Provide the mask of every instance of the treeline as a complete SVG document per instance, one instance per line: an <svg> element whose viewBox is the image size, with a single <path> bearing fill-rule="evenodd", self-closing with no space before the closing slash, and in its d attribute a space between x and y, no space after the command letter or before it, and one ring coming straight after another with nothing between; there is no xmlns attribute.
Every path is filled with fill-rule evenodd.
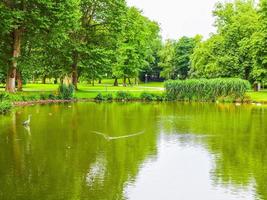
<svg viewBox="0 0 267 200"><path fill-rule="evenodd" d="M23 81L27 80L40 79L52 78L62 80L66 77L70 77L71 81L76 88L79 80L95 80L105 78L114 78L116 86L118 78L123 78L125 85L128 78L137 78L141 72L149 69L151 63L155 62L157 53L161 43L161 41L159 33L160 29L158 24L143 16L141 12L136 8L127 6L125 0L47 0L43 1L37 0L26 0L22 1L12 0L4 0L0 2L0 81L6 84L6 90L10 92L17 90L22 90Z"/></svg>
<svg viewBox="0 0 267 200"><path fill-rule="evenodd" d="M0 5L0 81L6 85L6 90L10 92L17 90L22 90L22 84L28 80L43 80L44 84L47 78L53 78L56 82L68 77L76 88L79 81L90 81L93 85L95 80L106 78L114 78L114 86L118 85L118 79L123 79L123 84L130 83L133 78L136 80L161 79L215 78L228 77L240 78L248 80L252 83L263 83L267 81L267 0L262 0L257 4L252 0L237 0L233 2L217 3L214 10L215 24L217 31L205 40L199 35L192 38L188 37L183 37L178 40L161 41L159 24L146 18L137 8L128 7L125 0L26 0L22 1L12 0L1 0Z"/></svg>
<svg viewBox="0 0 267 200"><path fill-rule="evenodd" d="M267 0L261 0L258 5L253 0L237 0L233 2L223 3L217 3L213 13L216 20L215 25L217 29L216 33L211 35L207 40L203 40L200 35L193 38L183 37L177 41L167 41L159 54L161 62L159 65L163 67L162 76L168 79L207 78L230 77L236 77L248 80L252 83L263 83L267 81Z"/></svg>

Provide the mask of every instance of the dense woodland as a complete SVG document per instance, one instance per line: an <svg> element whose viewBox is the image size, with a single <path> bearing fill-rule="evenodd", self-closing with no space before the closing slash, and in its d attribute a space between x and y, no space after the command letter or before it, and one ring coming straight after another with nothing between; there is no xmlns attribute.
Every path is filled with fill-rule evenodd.
<svg viewBox="0 0 267 200"><path fill-rule="evenodd" d="M177 40L162 41L160 34L160 25L156 22L152 21L143 15L141 11L133 7L128 7L125 0L0 0L0 82L5 83L7 91L12 92L20 90L27 81L40 80L44 83L47 78L61 81L66 77L70 77L74 86L78 89L77 83L83 81L94 83L94 81L109 78L114 79L114 85L118 86L118 79L122 78L124 86L134 78L137 83L139 79L144 80L146 76L151 79L176 79L199 78L237 77L248 80L252 83L263 82L267 80L267 0L262 0L257 4L251 0L239 0L232 3L217 3L214 8L213 14L216 19L215 25L217 29L216 33L211 34L209 39L203 39L201 35L193 37L183 37Z"/></svg>

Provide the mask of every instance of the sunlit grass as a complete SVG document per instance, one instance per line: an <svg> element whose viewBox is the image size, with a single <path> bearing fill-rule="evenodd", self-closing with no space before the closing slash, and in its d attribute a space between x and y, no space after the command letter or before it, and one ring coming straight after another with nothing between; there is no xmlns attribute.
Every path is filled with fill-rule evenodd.
<svg viewBox="0 0 267 200"><path fill-rule="evenodd" d="M252 100L258 102L267 102L267 90L262 90L264 91L256 92L252 92L254 91L247 92L247 96Z"/></svg>

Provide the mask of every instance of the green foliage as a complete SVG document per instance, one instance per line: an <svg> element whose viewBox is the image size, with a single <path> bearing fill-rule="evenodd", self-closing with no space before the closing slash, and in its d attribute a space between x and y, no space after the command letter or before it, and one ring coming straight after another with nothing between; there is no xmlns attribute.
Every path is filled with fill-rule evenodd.
<svg viewBox="0 0 267 200"><path fill-rule="evenodd" d="M177 41L173 41L169 40L163 47L159 53L161 60L162 61L158 64L163 68L162 74L161 72L162 77L166 78L167 79L187 79L190 68L191 63L190 58L193 53L194 49L201 39L201 36L197 35L197 36L193 38L185 37L185 36L181 38Z"/></svg>
<svg viewBox="0 0 267 200"><path fill-rule="evenodd" d="M267 1L265 0L261 0L259 6L260 4L259 17L260 27L258 32L253 35L252 39L252 44L253 60L253 64L252 77L255 82L262 82L262 81L266 82L267 80L267 42L266 44L267 38Z"/></svg>
<svg viewBox="0 0 267 200"><path fill-rule="evenodd" d="M42 1L36 0L26 0L22 1L0 1L0 16L1 20L0 27L0 58L1 66L4 66L5 71L10 73L10 69L15 68L23 72L29 72L33 75L33 73L39 70L45 74L52 70L51 65L48 68L47 63L54 62L53 67L58 64L62 67L63 59L60 59L61 63L54 63L61 58L61 54L52 51L52 49L62 49L65 42L69 37L70 32L76 31L79 25L78 20L80 16L79 5L81 1L73 0L63 0L59 1L49 0ZM14 79L10 76L13 84L9 85L12 87L10 91L14 91Z"/></svg>
<svg viewBox="0 0 267 200"><path fill-rule="evenodd" d="M96 101L113 101L113 95L109 93L110 94L103 95L102 93L98 93L96 97L95 98Z"/></svg>
<svg viewBox="0 0 267 200"><path fill-rule="evenodd" d="M118 91L116 94L116 98L114 99L121 101L129 101L134 100L134 97L131 93L123 91Z"/></svg>
<svg viewBox="0 0 267 200"><path fill-rule="evenodd" d="M0 101L0 114L4 114L8 112L12 109L12 103L9 101L5 101L7 100L3 101Z"/></svg>
<svg viewBox="0 0 267 200"><path fill-rule="evenodd" d="M144 92L142 94L141 92L140 98L141 100L150 102L151 101L164 101L165 99L164 95L152 93Z"/></svg>
<svg viewBox="0 0 267 200"><path fill-rule="evenodd" d="M217 33L212 35L209 39L200 43L196 48L191 58L192 66L191 65L190 76L193 78L206 78L229 77L237 77L248 80L251 82L255 82L257 80L262 81L267 75L262 61L264 56L264 41L267 41L261 38L262 33L263 21L259 20L260 16L254 1L248 0L240 0L240 1L217 3L213 13L216 20Z"/></svg>
<svg viewBox="0 0 267 200"><path fill-rule="evenodd" d="M247 90L251 88L249 82L241 79L231 78L218 78L216 79L190 79L183 81L179 80L173 81L167 81L165 84L167 95L169 99L177 100L200 101L215 101L221 98L227 98L232 97L234 100L243 98Z"/></svg>
<svg viewBox="0 0 267 200"><path fill-rule="evenodd" d="M144 92L140 95L140 98L145 101L153 101L154 99L154 95L150 93Z"/></svg>
<svg viewBox="0 0 267 200"><path fill-rule="evenodd" d="M105 97L106 100L108 101L112 101L113 99L113 95L111 94L107 94Z"/></svg>
<svg viewBox="0 0 267 200"><path fill-rule="evenodd" d="M56 100L60 98L60 97L52 93L49 94L45 93L44 94L40 94L39 99L42 100Z"/></svg>
<svg viewBox="0 0 267 200"><path fill-rule="evenodd" d="M158 23L154 22L143 16L139 10L133 7L127 9L126 15L124 16L123 21L122 31L118 38L118 46L116 50L116 61L113 67L113 76L117 78L123 77L128 78L134 78L138 77L140 71L146 68L155 61L155 51L158 47L160 42L160 38L159 33L160 29Z"/></svg>
<svg viewBox="0 0 267 200"><path fill-rule="evenodd" d="M65 84L61 84L59 87L58 91L58 95L60 99L69 100L73 99L74 95L74 91L75 89L73 85L71 84L67 85Z"/></svg>
<svg viewBox="0 0 267 200"><path fill-rule="evenodd" d="M103 93L98 93L96 97L95 96L95 100L100 101L104 101L105 99L103 95L101 94Z"/></svg>

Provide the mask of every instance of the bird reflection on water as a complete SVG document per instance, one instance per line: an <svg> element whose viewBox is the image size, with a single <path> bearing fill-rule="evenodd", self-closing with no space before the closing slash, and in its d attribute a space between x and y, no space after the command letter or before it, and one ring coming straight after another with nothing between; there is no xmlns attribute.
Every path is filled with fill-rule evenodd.
<svg viewBox="0 0 267 200"><path fill-rule="evenodd" d="M108 136L107 134L97 131L91 131L91 132L101 136L105 138L103 139L109 140L107 141L113 140L124 139L137 136L144 134L145 131L141 131L136 133L122 136L114 137Z"/></svg>

